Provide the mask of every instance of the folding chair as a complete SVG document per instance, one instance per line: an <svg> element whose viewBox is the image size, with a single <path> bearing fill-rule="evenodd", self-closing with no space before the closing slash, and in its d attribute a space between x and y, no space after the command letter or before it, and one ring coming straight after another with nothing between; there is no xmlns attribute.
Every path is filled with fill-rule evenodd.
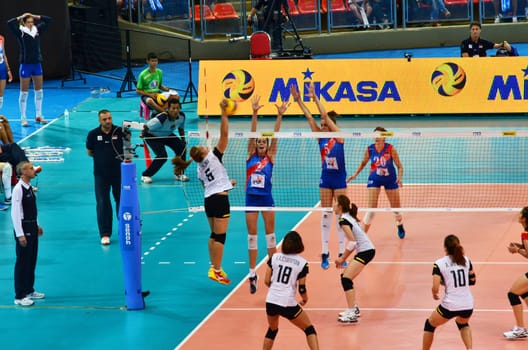
<svg viewBox="0 0 528 350"><path fill-rule="evenodd" d="M271 39L268 33L261 31L257 31L252 34L250 40L250 59L271 59Z"/></svg>

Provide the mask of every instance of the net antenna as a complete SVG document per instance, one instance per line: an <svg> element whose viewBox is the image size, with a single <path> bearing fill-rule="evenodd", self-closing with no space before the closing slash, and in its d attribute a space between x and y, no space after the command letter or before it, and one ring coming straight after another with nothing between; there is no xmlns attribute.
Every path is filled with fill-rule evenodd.
<svg viewBox="0 0 528 350"><path fill-rule="evenodd" d="M400 189L401 208L391 208L384 190L380 193L378 208L369 208L367 183L369 175L369 163L354 181L347 183L347 195L362 211L385 212L440 212L444 211L463 212L517 212L526 205L528 194L528 176L525 170L528 166L528 137L528 131L475 131L454 132L416 131L375 133L371 132L250 132L234 131L229 134L230 144L222 160L231 178L240 183L230 193L231 209L235 211L255 210L304 212L330 210L320 207L319 183L321 174L321 162L318 138L343 138L348 176L356 170L369 145L373 144L375 138L382 137L396 148L403 166L403 185ZM274 165L272 182L275 207L263 208L245 207L245 194L247 147L248 138L272 137L280 139ZM184 184L191 211L203 210L202 192L198 180ZM204 143L206 136L204 132L189 132L188 147ZM211 143L218 139L218 132L208 136Z"/></svg>

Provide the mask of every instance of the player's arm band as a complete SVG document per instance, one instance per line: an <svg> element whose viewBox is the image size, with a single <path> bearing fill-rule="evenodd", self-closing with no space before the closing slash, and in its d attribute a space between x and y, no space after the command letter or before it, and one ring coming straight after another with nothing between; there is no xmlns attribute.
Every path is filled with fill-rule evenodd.
<svg viewBox="0 0 528 350"><path fill-rule="evenodd" d="M305 294L307 292L306 285L304 284L299 284L298 289L299 293L301 294Z"/></svg>

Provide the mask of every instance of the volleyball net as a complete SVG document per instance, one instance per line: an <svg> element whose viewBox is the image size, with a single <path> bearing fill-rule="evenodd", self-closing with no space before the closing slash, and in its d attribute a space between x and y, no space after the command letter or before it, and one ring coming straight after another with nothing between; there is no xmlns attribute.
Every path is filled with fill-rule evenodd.
<svg viewBox="0 0 528 350"><path fill-rule="evenodd" d="M362 160L368 145L372 144L375 137L383 137L396 148L404 169L403 185L400 189L401 207L397 211L517 211L528 204L528 131L477 131L445 132L423 131L368 133L358 132L322 133L304 132L237 132L230 132L228 147L223 158L223 162L231 179L237 180L237 184L230 193L231 210L255 210L245 206L246 162L249 139L261 137L277 138L278 144L272 179L275 207L262 210L291 211L302 211L325 210L318 206L320 198L319 183L321 172L321 160L317 138L335 137L344 139L347 176L353 174ZM367 180L370 169L370 162L355 180L347 184L347 195L363 212L368 206ZM188 208L192 211L203 210L203 187L192 173L197 171L195 162L186 170L193 180L183 185ZM195 145L216 145L218 134L211 134L207 140L204 132L190 132L187 139L189 148ZM382 188L377 209L368 211L392 211Z"/></svg>

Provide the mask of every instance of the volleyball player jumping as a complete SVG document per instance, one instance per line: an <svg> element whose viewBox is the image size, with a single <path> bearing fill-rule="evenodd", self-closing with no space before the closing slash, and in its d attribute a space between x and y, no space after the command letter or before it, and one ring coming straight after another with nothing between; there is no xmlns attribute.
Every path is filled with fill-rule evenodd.
<svg viewBox="0 0 528 350"><path fill-rule="evenodd" d="M330 265L329 258L329 247L328 243L329 239L332 219L332 209L334 199L341 194L346 194L346 177L344 143L344 139L340 138L319 138L318 141L321 158L321 173L319 186L321 207L328 209L322 213L321 224L322 248L322 256L321 267L324 269L328 269ZM336 124L337 113L333 111L327 112L316 95L312 84L309 89L308 95L317 105L321 118L320 127L316 122L300 96L299 92L296 87L292 86L290 92L307 119L313 132L339 132L340 130ZM341 256L345 250L345 243L344 233L338 224L337 226L339 245L339 256ZM336 215L335 219L337 224L338 217Z"/></svg>
<svg viewBox="0 0 528 350"><path fill-rule="evenodd" d="M235 183L229 179L226 169L222 162L223 155L228 145L228 115L226 111L227 101L223 100L220 104L221 112L220 137L213 151L204 146L193 146L190 151L190 155L193 160L198 163L198 177L202 182L204 186L204 205L211 231L210 237L208 241L208 246L211 264L208 274L209 278L222 284L229 284L230 282L225 271L221 267L226 236L230 215L230 205L228 195L228 191L230 191Z"/></svg>
<svg viewBox="0 0 528 350"><path fill-rule="evenodd" d="M248 141L248 158L246 162L246 206L251 207L274 207L274 202L272 194L272 184L271 180L278 141L276 138L250 138ZM258 252L257 226L258 222L258 211L246 211L246 221L248 233L248 244L250 275L249 279L250 287L250 293L253 294L257 291L257 285L258 277L256 274L256 264ZM261 211L262 217L264 222L268 254L270 258L276 251L275 220L275 211ZM257 126L258 110L264 106L259 104L260 96L254 96L252 100L252 106L253 112L251 126L251 131L255 133ZM281 105L275 105L277 109L277 117L274 128L274 132L279 132L282 120L282 116L290 105L288 101L284 101Z"/></svg>

